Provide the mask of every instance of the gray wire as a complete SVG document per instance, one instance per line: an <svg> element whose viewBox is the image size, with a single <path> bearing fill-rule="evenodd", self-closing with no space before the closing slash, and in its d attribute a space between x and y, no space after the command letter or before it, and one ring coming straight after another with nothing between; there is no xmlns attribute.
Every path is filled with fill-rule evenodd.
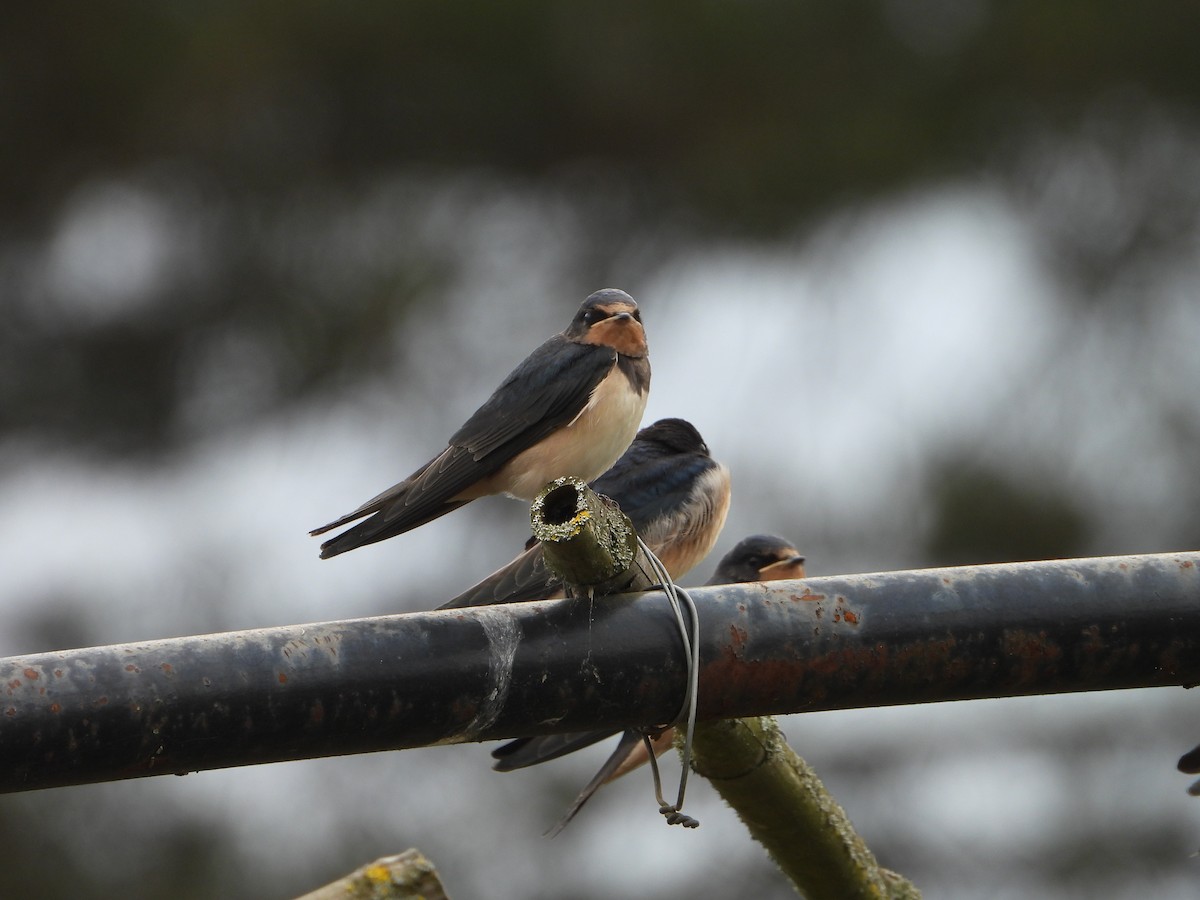
<svg viewBox="0 0 1200 900"><path fill-rule="evenodd" d="M698 692L699 654L699 624L696 606L688 593L673 582L665 567L639 536L638 542L663 590L675 615L683 643L687 679L685 700L675 722L686 721L680 781L676 803L672 806L665 803L662 796L656 757L647 737L646 745L655 782L656 797L669 824L681 824L687 827L698 827L698 821L681 813L690 769L690 759L696 716ZM684 620L683 605L687 607L691 628Z"/></svg>

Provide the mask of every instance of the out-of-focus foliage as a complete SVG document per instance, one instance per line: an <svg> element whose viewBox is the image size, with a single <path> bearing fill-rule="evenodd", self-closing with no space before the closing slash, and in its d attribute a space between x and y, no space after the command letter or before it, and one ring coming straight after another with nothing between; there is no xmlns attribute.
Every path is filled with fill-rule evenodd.
<svg viewBox="0 0 1200 900"><path fill-rule="evenodd" d="M1020 481L1001 472L988 470L962 462L952 462L933 467L928 491L939 514L934 527L926 540L932 563L940 565L970 565L991 562L1084 556L1089 546L1088 522L1084 513L1074 507L1069 496L1051 487L1052 480L1041 477Z"/></svg>
<svg viewBox="0 0 1200 900"><path fill-rule="evenodd" d="M369 3L350 9L318 4L155 4L116 0L69 9L33 4L12 13L0 35L0 295L5 296L5 327L0 334L0 433L34 430L125 452L171 446L189 435L197 395L224 376L244 383L240 401L207 425L259 416L336 376L368 370L397 349L388 340L409 299L436 295L455 263L421 238L421 195L398 197L375 222L350 211L398 175L443 181L473 170L548 189L586 208L581 237L600 271L637 232L672 222L670 234L779 234L801 227L818 211L917 182L993 170L1006 174L1041 212L1055 260L1091 282L1195 210L1199 180L1166 177L1196 156L1179 130L1195 127L1200 75L1192 38L1200 26L1200 9L1173 6L1159 14L1120 3L873 2L720 4L632 3L595 9L542 2L468 5ZM1095 178L1079 184L1054 177L1068 148L1094 161ZM88 225L115 210L141 229L88 240ZM1129 197L1104 190L1129 160L1139 173ZM1148 115L1172 132L1148 148L1137 141ZM104 273L104 262L132 252L141 265ZM79 275L79 259L102 271Z"/></svg>
<svg viewBox="0 0 1200 900"><path fill-rule="evenodd" d="M1200 97L1200 65L1193 52L1200 11L1190 7L1133 8L1120 3L853 2L834 4L764 2L748 7L717 3L622 3L599 10L526 0L501 6L370 3L348 10L320 4L192 5L106 2L70 12L37 5L16 13L0 40L6 94L2 125L9 136L0 168L0 202L26 216L55 207L83 180L159 160L195 167L238 194L289 194L303 181L353 183L374 169L404 164L487 167L525 176L570 178L571 169L607 166L656 186L657 199L683 203L724 227L796 222L797 212L927 175L942 174L1007 150L1033 128L1076 128L1092 105L1122 91L1171 105L1193 106Z"/></svg>

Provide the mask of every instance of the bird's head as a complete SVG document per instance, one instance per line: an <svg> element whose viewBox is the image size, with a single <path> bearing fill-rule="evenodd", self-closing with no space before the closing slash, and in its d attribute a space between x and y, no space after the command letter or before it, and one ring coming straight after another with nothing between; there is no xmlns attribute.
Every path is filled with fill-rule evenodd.
<svg viewBox="0 0 1200 900"><path fill-rule="evenodd" d="M637 303L624 291L609 288L592 293L582 304L564 334L570 341L611 347L621 354L632 357L644 357L647 353L647 342Z"/></svg>
<svg viewBox="0 0 1200 900"><path fill-rule="evenodd" d="M634 441L644 444L655 444L673 453L680 454L687 453L710 454L710 450L696 428L686 420L678 418L663 418L638 431Z"/></svg>
<svg viewBox="0 0 1200 900"><path fill-rule="evenodd" d="M741 541L722 560L717 573L723 583L772 581L803 578L805 574L805 558L787 540L771 535L755 535Z"/></svg>

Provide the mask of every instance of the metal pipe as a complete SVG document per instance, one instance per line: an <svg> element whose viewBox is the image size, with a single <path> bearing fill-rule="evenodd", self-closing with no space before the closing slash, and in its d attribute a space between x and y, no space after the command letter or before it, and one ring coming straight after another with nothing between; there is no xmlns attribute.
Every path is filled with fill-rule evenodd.
<svg viewBox="0 0 1200 900"><path fill-rule="evenodd" d="M285 760L669 721L678 710L685 677L678 630L661 592L604 599L548 601L343 621L37 654L0 660L0 793ZM704 719L1000 696L1200 683L1200 552L907 571L692 589L701 619L700 717Z"/></svg>

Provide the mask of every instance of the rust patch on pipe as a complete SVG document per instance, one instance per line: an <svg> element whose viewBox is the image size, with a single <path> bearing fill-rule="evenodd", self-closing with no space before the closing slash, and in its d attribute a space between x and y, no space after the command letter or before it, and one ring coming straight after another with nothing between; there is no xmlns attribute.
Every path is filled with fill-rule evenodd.
<svg viewBox="0 0 1200 900"><path fill-rule="evenodd" d="M1161 651L1159 658L1159 665L1161 669L1172 677L1176 677L1184 664L1183 660L1187 653L1187 648L1184 642L1176 639Z"/></svg>
<svg viewBox="0 0 1200 900"><path fill-rule="evenodd" d="M323 722L325 715L325 709L322 701L316 700L310 708L309 715L309 722L313 725L319 725Z"/></svg>
<svg viewBox="0 0 1200 900"><path fill-rule="evenodd" d="M830 695L844 694L848 685L855 691L893 690L902 684L919 693L928 687L934 693L944 690L947 683L957 684L966 681L972 673L971 666L957 651L958 641L953 637L926 640L891 649L882 642L868 646L862 645L831 650L812 657L775 658L762 660L746 659L741 646L728 645L719 659L702 667L701 706L708 700L716 707L730 709L739 697L773 694L804 698L804 702L813 705L824 703Z"/></svg>
<svg viewBox="0 0 1200 900"><path fill-rule="evenodd" d="M745 628L740 626L733 622L730 626L730 633L731 639L730 648L730 652L736 655L740 654L748 639L748 634Z"/></svg>
<svg viewBox="0 0 1200 900"><path fill-rule="evenodd" d="M847 599L845 596L839 595L835 599L835 607L833 619L835 623L844 621L849 624L858 624L858 614L846 607Z"/></svg>
<svg viewBox="0 0 1200 900"><path fill-rule="evenodd" d="M1062 649L1058 644L1048 639L1045 631L1034 632L1021 629L1009 629L1004 632L1003 643L1003 654L1014 659L1017 665L1017 684L1031 684L1036 682L1041 674L1054 672L1062 657Z"/></svg>

